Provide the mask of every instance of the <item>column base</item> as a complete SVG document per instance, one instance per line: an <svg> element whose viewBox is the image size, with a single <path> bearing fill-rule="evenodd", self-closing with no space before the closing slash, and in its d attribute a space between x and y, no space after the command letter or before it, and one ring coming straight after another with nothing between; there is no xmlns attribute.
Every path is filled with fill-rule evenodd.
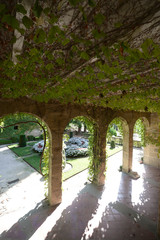
<svg viewBox="0 0 160 240"><path fill-rule="evenodd" d="M140 175L136 172L131 170L129 171L124 170L126 169L122 169L122 172L126 173L128 175L133 179L135 179L135 180L140 178Z"/></svg>

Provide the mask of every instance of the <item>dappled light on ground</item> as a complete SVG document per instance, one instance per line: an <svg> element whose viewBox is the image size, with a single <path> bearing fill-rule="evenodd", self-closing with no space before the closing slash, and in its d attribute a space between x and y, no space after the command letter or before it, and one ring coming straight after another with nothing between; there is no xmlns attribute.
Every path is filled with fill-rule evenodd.
<svg viewBox="0 0 160 240"><path fill-rule="evenodd" d="M119 167L122 162L122 151L112 156L108 161L108 169L105 187L99 187L87 181L87 170L69 179L63 183L63 199L61 204L55 207L50 207L44 199L42 195L43 187L35 183L36 179L32 179L32 185L29 180L31 176L24 181L28 182L28 188L24 188L24 191L28 191L32 187L30 194L31 198L27 197L28 200L24 200L20 203L20 198L17 202L17 209L15 201L13 212L9 212L4 216L0 216L0 220L6 222L6 228L2 230L2 226L0 226L2 235L1 233L0 239L6 239L12 236L12 240L22 239L25 240L58 240L62 239L69 240L108 239L112 239L116 240L133 238L137 240L141 239L150 240L156 240L156 226L158 214L159 186L160 177L158 169L141 164L138 166L142 176L137 180L131 179L129 175L118 171ZM41 195L37 196L36 191L33 190L33 187L38 188Z"/></svg>

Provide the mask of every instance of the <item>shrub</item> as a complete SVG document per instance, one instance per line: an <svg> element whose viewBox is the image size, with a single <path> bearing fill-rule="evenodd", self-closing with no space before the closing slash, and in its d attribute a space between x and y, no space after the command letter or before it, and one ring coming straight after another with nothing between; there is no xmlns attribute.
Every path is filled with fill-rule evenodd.
<svg viewBox="0 0 160 240"><path fill-rule="evenodd" d="M39 136L40 140L43 140L43 134L42 134Z"/></svg>
<svg viewBox="0 0 160 240"><path fill-rule="evenodd" d="M111 141L110 145L110 149L114 149L115 147L115 142L113 141Z"/></svg>
<svg viewBox="0 0 160 240"><path fill-rule="evenodd" d="M0 145L7 144L8 144L12 143L11 139L0 139Z"/></svg>
<svg viewBox="0 0 160 240"><path fill-rule="evenodd" d="M66 150L66 156L69 157L78 157L87 156L88 154L88 149L86 148L77 148L71 147L67 149Z"/></svg>
<svg viewBox="0 0 160 240"><path fill-rule="evenodd" d="M19 137L17 136L12 136L11 139L12 143L17 143L19 141Z"/></svg>
<svg viewBox="0 0 160 240"><path fill-rule="evenodd" d="M114 136L118 136L117 135L116 129L114 129L113 127L109 129L109 131L112 137L114 134Z"/></svg>
<svg viewBox="0 0 160 240"><path fill-rule="evenodd" d="M87 156L88 154L88 140L84 138L77 137L73 137L69 139L67 143L66 141L66 148L65 146L66 152L66 156L69 157L78 157Z"/></svg>
<svg viewBox="0 0 160 240"><path fill-rule="evenodd" d="M27 140L30 141L34 141L35 139L35 137L31 135L29 135L28 137L27 135Z"/></svg>
<svg viewBox="0 0 160 240"><path fill-rule="evenodd" d="M25 147L26 145L26 139L25 135L20 135L19 140L19 147Z"/></svg>

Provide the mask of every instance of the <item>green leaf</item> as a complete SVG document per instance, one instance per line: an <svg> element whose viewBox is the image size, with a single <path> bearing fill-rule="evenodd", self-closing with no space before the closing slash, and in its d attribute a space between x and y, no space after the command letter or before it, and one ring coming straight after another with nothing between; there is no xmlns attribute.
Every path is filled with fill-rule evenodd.
<svg viewBox="0 0 160 240"><path fill-rule="evenodd" d="M85 52L81 52L80 57L85 60L89 60L89 55Z"/></svg>
<svg viewBox="0 0 160 240"><path fill-rule="evenodd" d="M69 2L72 6L76 6L80 1L81 0L68 0Z"/></svg>
<svg viewBox="0 0 160 240"><path fill-rule="evenodd" d="M16 29L23 35L25 32L25 30L21 28Z"/></svg>
<svg viewBox="0 0 160 240"><path fill-rule="evenodd" d="M0 12L3 12L1 11L5 10L6 6L4 4L0 4Z"/></svg>
<svg viewBox="0 0 160 240"><path fill-rule="evenodd" d="M150 55L149 51L149 47L153 45L153 41L150 39L146 39L142 45L141 46L142 49L144 54L145 54L146 57L149 57Z"/></svg>
<svg viewBox="0 0 160 240"><path fill-rule="evenodd" d="M92 32L92 33L95 38L96 39L100 39L104 37L105 37L105 33L97 30L98 29L94 29Z"/></svg>
<svg viewBox="0 0 160 240"><path fill-rule="evenodd" d="M100 25L104 22L105 18L105 16L100 13L98 13L94 18L94 20L96 24Z"/></svg>
<svg viewBox="0 0 160 240"><path fill-rule="evenodd" d="M50 63L46 65L46 69L49 71L53 70L54 66L52 63Z"/></svg>
<svg viewBox="0 0 160 240"><path fill-rule="evenodd" d="M40 43L45 42L46 38L46 34L44 30L40 28L40 29L37 30L35 36L34 35L34 40L36 43Z"/></svg>
<svg viewBox="0 0 160 240"><path fill-rule="evenodd" d="M64 46L67 45L70 41L70 39L66 38L62 41L62 45Z"/></svg>
<svg viewBox="0 0 160 240"><path fill-rule="evenodd" d="M29 53L31 55L29 56L34 56L38 54L39 52L36 48L32 48L34 49L31 49Z"/></svg>
<svg viewBox="0 0 160 240"><path fill-rule="evenodd" d="M56 33L59 33L61 31L58 26L53 26L50 30L48 36L48 40L50 44L54 42L56 38Z"/></svg>
<svg viewBox="0 0 160 240"><path fill-rule="evenodd" d="M57 58L56 61L59 65L63 65L64 63L64 59L62 58Z"/></svg>
<svg viewBox="0 0 160 240"><path fill-rule="evenodd" d="M24 16L22 20L22 22L26 28L28 28L32 27L33 23L33 21L29 18L26 16Z"/></svg>
<svg viewBox="0 0 160 240"><path fill-rule="evenodd" d="M19 27L19 21L14 17L10 15L4 15L3 19L2 17L2 22L5 22L13 28L16 29L20 28Z"/></svg>
<svg viewBox="0 0 160 240"><path fill-rule="evenodd" d="M88 2L89 6L94 7L96 6L96 4L94 0L88 0Z"/></svg>
<svg viewBox="0 0 160 240"><path fill-rule="evenodd" d="M48 7L43 10L44 14L48 15L49 11L50 13L50 8Z"/></svg>
<svg viewBox="0 0 160 240"><path fill-rule="evenodd" d="M38 0L36 0L35 4L33 8L34 15L38 18L39 18L43 10L41 6L38 4Z"/></svg>
<svg viewBox="0 0 160 240"><path fill-rule="evenodd" d="M117 28L118 28L122 26L122 23L120 22L118 22L113 25Z"/></svg>
<svg viewBox="0 0 160 240"><path fill-rule="evenodd" d="M105 79L105 74L101 72L97 73L98 80L99 79Z"/></svg>
<svg viewBox="0 0 160 240"><path fill-rule="evenodd" d="M21 4L17 4L16 7L16 11L22 13L22 14L26 14L27 12L23 5Z"/></svg>
<svg viewBox="0 0 160 240"><path fill-rule="evenodd" d="M50 18L49 22L52 24L56 23L58 20L58 19L54 14L50 14Z"/></svg>

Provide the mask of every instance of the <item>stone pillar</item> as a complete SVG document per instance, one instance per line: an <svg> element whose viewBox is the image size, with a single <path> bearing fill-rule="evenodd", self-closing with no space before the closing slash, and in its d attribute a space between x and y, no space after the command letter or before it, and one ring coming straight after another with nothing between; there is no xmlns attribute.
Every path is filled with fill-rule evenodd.
<svg viewBox="0 0 160 240"><path fill-rule="evenodd" d="M94 155L93 160L93 164L95 171L94 180L93 178L94 183L95 183L99 186L101 186L105 184L105 178L106 160L106 126L102 126L102 124L99 128L99 126L95 126L94 136L94 140L93 155Z"/></svg>
<svg viewBox="0 0 160 240"><path fill-rule="evenodd" d="M160 198L159 200L159 204L158 217L157 230L157 234L159 238L158 239L160 238Z"/></svg>
<svg viewBox="0 0 160 240"><path fill-rule="evenodd" d="M51 206L61 203L62 199L62 191L61 187L62 183L62 140L63 136L60 132L56 132L51 130L52 139L51 140L51 146L52 150L49 163L49 175L48 192L49 202Z"/></svg>
<svg viewBox="0 0 160 240"><path fill-rule="evenodd" d="M147 147L144 147L144 163L156 167L160 168L160 158L158 156L158 149L159 147L154 145L150 143L145 146ZM158 115L159 114L153 113L152 112L150 122L150 126L146 128L146 136L154 136L152 137L156 140L154 141L157 142L156 139L158 139L159 135L160 128L159 130L160 119Z"/></svg>
<svg viewBox="0 0 160 240"><path fill-rule="evenodd" d="M133 150L133 126L131 125L127 126L129 125L125 122L123 122L123 162L122 171L128 173L132 170L132 166Z"/></svg>

